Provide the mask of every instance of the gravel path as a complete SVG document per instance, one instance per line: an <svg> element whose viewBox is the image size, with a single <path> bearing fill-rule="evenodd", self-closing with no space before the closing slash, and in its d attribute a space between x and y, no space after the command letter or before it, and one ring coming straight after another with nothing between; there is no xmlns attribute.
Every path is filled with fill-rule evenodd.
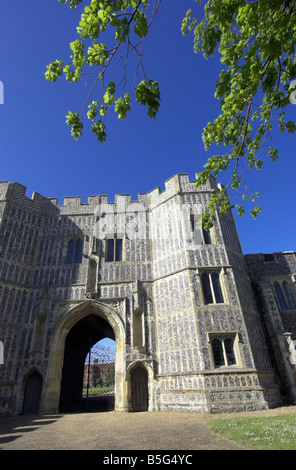
<svg viewBox="0 0 296 470"><path fill-rule="evenodd" d="M117 450L237 450L245 450L245 448L212 432L207 425L208 420L224 417L270 415L290 413L296 413L296 407L286 407L273 410L235 414L208 415L196 413L178 412L154 412L132 413L106 412L67 414L58 414L34 416L16 416L0 417L0 450L102 450L106 451Z"/></svg>
<svg viewBox="0 0 296 470"><path fill-rule="evenodd" d="M188 450L241 449L242 447L223 438L210 431L206 424L205 416L194 413L160 412L130 413L112 412L46 415L38 416L13 416L0 418L0 450L7 450L157 450Z"/></svg>

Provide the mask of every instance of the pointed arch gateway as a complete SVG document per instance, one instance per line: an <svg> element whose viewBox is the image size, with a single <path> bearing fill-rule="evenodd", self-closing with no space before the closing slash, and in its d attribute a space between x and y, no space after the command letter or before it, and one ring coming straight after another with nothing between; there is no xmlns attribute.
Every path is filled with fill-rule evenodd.
<svg viewBox="0 0 296 470"><path fill-rule="evenodd" d="M107 302L90 299L80 303L69 309L59 320L53 332L51 346L50 361L46 381L44 405L42 411L50 412L57 411L67 411L67 402L72 404L74 408L79 394L81 398L82 376L80 381L79 375L83 371L83 366L74 367L74 361L83 361L89 349L90 339L94 344L101 339L107 337L114 339L116 344L115 357L115 401L114 410L119 411L126 411L127 392L124 380L124 360L125 330L123 320L119 312Z"/></svg>

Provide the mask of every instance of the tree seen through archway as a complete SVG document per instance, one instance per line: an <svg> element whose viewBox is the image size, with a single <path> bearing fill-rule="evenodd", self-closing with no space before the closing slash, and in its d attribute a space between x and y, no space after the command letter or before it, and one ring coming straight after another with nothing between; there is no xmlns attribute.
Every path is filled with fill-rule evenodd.
<svg viewBox="0 0 296 470"><path fill-rule="evenodd" d="M97 408L110 409L114 407L115 379L115 341L106 337L92 346L87 355L85 361L83 383L83 399L86 403L87 408L93 407Z"/></svg>

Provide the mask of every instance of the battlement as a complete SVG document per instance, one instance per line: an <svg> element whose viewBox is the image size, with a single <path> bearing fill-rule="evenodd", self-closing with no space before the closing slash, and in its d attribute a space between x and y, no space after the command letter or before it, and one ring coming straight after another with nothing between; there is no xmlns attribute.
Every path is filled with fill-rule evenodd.
<svg viewBox="0 0 296 470"><path fill-rule="evenodd" d="M189 193L196 192L194 193L209 192L214 192L216 189L216 182L214 178L210 177L205 185L197 188L194 181L189 180L189 175L185 173L183 174L178 174L172 177L165 181L165 190L161 191L160 187L158 187L148 193L149 198L151 207L154 207L164 202L173 196L179 193Z"/></svg>
<svg viewBox="0 0 296 470"><path fill-rule="evenodd" d="M16 182L0 181L0 201L7 201L19 206L26 210L32 211L38 214L51 216L58 215L80 215L93 214L98 210L106 212L129 212L145 210L156 207L175 195L180 193L199 192L213 192L216 188L216 182L214 178L209 178L208 182L203 186L197 189L194 181L189 180L188 174L178 174L165 181L165 188L162 192L159 186L147 193L138 193L138 200L131 200L131 194L117 194L113 202L108 201L108 195L92 195L88 197L88 203L81 203L81 196L73 196L64 198L63 204L58 204L58 199L43 196L36 192L34 192L31 198L26 196L26 187Z"/></svg>
<svg viewBox="0 0 296 470"><path fill-rule="evenodd" d="M51 199L45 197L36 192L34 192L31 198L26 196L26 187L16 182L10 182L2 181L0 184L0 201L6 201L14 204L24 209L24 210L28 210L40 215L54 215L57 213L57 209L55 207L52 203Z"/></svg>

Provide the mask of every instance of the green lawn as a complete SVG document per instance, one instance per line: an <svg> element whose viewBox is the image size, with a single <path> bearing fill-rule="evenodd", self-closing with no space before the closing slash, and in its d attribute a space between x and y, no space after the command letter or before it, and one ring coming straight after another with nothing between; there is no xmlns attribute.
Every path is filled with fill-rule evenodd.
<svg viewBox="0 0 296 470"><path fill-rule="evenodd" d="M285 415L256 417L247 417L227 419L217 418L209 420L208 424L211 430L248 447L258 450L296 450L296 414L289 414Z"/></svg>
<svg viewBox="0 0 296 470"><path fill-rule="evenodd" d="M100 395L105 393L114 391L114 385L110 385L112 386L98 386L89 388L88 395L91 396ZM83 388L83 396L86 396L87 394L87 389L85 388Z"/></svg>

